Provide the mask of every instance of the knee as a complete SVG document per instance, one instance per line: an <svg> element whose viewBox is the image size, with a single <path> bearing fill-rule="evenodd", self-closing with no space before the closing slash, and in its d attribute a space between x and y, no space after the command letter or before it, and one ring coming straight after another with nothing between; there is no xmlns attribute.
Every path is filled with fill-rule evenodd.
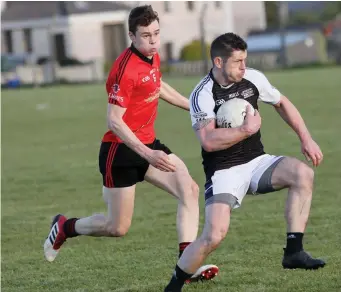
<svg viewBox="0 0 341 292"><path fill-rule="evenodd" d="M226 236L228 229L229 228L220 228L222 229L213 230L202 237L202 242L204 246L205 251L209 253L217 248Z"/></svg>
<svg viewBox="0 0 341 292"><path fill-rule="evenodd" d="M199 194L200 190L198 184L194 181L192 181L191 189L192 193L191 191L193 197L198 200L199 198Z"/></svg>
<svg viewBox="0 0 341 292"><path fill-rule="evenodd" d="M191 181L188 181L185 185L185 182L181 188L179 197L178 197L181 203L188 206L193 206L194 203L198 203L199 197L199 187L196 182L194 182L191 178Z"/></svg>
<svg viewBox="0 0 341 292"><path fill-rule="evenodd" d="M295 180L296 182L300 187L312 189L314 180L314 170L303 162L300 162L296 167Z"/></svg>
<svg viewBox="0 0 341 292"><path fill-rule="evenodd" d="M118 224L107 218L105 215L96 213L92 215L92 224L95 226L105 234L111 237L121 237L127 234L128 231L130 227L131 223L130 221L125 221L124 223L120 223Z"/></svg>
<svg viewBox="0 0 341 292"><path fill-rule="evenodd" d="M116 225L111 222L108 222L106 226L106 230L109 235L109 236L114 237L121 237L125 236L128 232L129 230L130 224L122 225L124 224L119 225Z"/></svg>

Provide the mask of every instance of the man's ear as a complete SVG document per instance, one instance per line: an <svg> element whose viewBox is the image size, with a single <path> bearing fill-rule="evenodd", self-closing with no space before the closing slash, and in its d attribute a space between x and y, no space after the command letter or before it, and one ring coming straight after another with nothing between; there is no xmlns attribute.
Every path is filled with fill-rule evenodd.
<svg viewBox="0 0 341 292"><path fill-rule="evenodd" d="M215 57L213 61L215 66L220 69L223 67L223 59L220 57Z"/></svg>
<svg viewBox="0 0 341 292"><path fill-rule="evenodd" d="M130 32L128 34L131 41L134 42L135 38L135 36L132 32L128 31Z"/></svg>

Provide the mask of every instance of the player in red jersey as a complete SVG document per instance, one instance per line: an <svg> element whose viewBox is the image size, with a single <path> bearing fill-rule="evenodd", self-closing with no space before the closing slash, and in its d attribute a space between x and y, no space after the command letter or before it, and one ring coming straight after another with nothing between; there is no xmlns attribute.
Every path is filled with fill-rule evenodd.
<svg viewBox="0 0 341 292"><path fill-rule="evenodd" d="M171 152L169 148L156 139L154 127L159 97L171 104L189 111L189 100L161 80L160 63L158 52L160 45L160 32L158 15L150 6L141 6L132 10L129 17L129 36L133 44L121 54L114 63L109 74L106 85L108 96L108 109L107 114L108 130L103 137L99 155L99 166L103 179L103 197L108 207L108 215L96 214L86 218L67 218L59 213L53 220L49 234L44 245L45 258L52 263L66 239L81 235L115 237L122 237L127 233L130 227L133 213L136 184L144 180L164 190L178 199L177 225L179 245L179 257L188 245L196 239L198 230L199 208L198 200L199 188L190 175L183 161ZM200 268L188 282L213 278L218 272L218 268L213 265L207 265Z"/></svg>

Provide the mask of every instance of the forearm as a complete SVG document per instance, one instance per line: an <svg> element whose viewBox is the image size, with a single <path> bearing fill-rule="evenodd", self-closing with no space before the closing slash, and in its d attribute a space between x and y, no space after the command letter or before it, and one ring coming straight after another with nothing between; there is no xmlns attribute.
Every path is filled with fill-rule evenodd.
<svg viewBox="0 0 341 292"><path fill-rule="evenodd" d="M169 103L173 105L189 111L189 103L188 99L183 96L173 88L166 83L164 82L162 82L160 95L162 99Z"/></svg>
<svg viewBox="0 0 341 292"><path fill-rule="evenodd" d="M236 128L215 128L208 132L202 136L199 134L202 145L204 149L208 152L218 151L229 148L250 136L250 133L246 130L244 126ZM194 125L194 129L197 131L201 129L196 127L202 127L206 126L202 123ZM212 121L207 119L206 123L210 123Z"/></svg>
<svg viewBox="0 0 341 292"><path fill-rule="evenodd" d="M219 128L211 132L207 138L209 142L209 145L208 150L213 151L218 151L229 148L243 140L247 138L248 137L245 132L242 131L241 128L235 128L225 129Z"/></svg>
<svg viewBox="0 0 341 292"><path fill-rule="evenodd" d="M286 99L283 103L282 101L280 107L276 107L276 110L282 118L296 133L301 141L311 137L309 132L301 115L297 109L290 101Z"/></svg>
<svg viewBox="0 0 341 292"><path fill-rule="evenodd" d="M123 120L111 120L108 125L110 130L122 140L124 144L125 144L135 152L144 158L148 157L150 155L151 149L149 148L141 142L126 124Z"/></svg>

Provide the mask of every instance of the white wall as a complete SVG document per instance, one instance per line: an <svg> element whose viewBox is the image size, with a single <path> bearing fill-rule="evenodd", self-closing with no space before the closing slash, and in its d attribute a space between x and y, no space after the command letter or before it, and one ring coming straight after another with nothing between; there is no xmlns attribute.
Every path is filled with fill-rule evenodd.
<svg viewBox="0 0 341 292"><path fill-rule="evenodd" d="M6 7L6 1L2 1L1 0L0 5L1 13Z"/></svg>
<svg viewBox="0 0 341 292"><path fill-rule="evenodd" d="M265 6L264 1L232 1L233 18L235 25L235 32L245 38L249 30L260 30L266 28L266 19Z"/></svg>
<svg viewBox="0 0 341 292"><path fill-rule="evenodd" d="M3 22L1 25L1 30L9 29L14 31L13 36L13 48L15 53L20 53L24 52L24 46L22 29L27 28L32 28L33 47L34 55L41 56L49 55L50 50L48 40L48 33L50 28L51 33L64 33L65 37L67 56L74 57L84 60L99 59L104 59L104 46L102 26L106 24L124 23L126 27L127 43L130 43L128 35L128 17L129 11L116 11L114 12L96 13L77 15L73 15L68 18L56 18L52 21L48 19L14 22ZM264 5L263 1L226 1L220 2L221 8L216 7L216 1L205 1L208 6L205 12L206 30L206 41L209 43L220 34L231 31L239 34L245 38L249 29L261 29L266 27ZM189 11L187 5L187 1L169 1L170 12L165 12L165 3L162 1L135 1L134 6L150 3L160 16L161 33L161 37L163 45L168 42L173 43L173 56L178 59L182 47L195 39L200 39L200 34L199 21L201 8L204 2L194 1L194 11ZM161 57L164 56L164 50L161 50Z"/></svg>
<svg viewBox="0 0 341 292"><path fill-rule="evenodd" d="M23 34L22 30L15 30L13 31L12 32L12 40L13 52L17 54L21 54L25 53L25 49L24 44Z"/></svg>
<svg viewBox="0 0 341 292"><path fill-rule="evenodd" d="M169 1L168 5L171 11L165 12L165 3L162 1L140 1L137 3L131 0L129 3L133 5L139 5L150 4L158 13L160 17L161 29L162 29L161 36L163 44L167 42L172 42L174 50L173 54L175 58L179 57L181 49L184 45L200 37L199 20L201 8L204 2L209 3L205 12L206 41L210 43L214 38L223 33L229 32L233 32L238 34L245 38L249 29L261 29L266 28L265 10L263 1L220 1L220 7L215 6L217 1L194 1L194 11L189 11L187 5L187 1Z"/></svg>
<svg viewBox="0 0 341 292"><path fill-rule="evenodd" d="M162 44L169 42L173 43L173 55L176 59L180 56L180 52L183 46L195 39L200 39L200 29L199 22L201 10L203 2L195 1L193 2L194 6L193 12L188 9L186 1L169 1L170 12L166 12L164 2L160 1L153 2L149 1L144 1L139 3L139 5L148 3L152 5L153 9L157 11L160 17L161 33ZM207 8L205 12L206 32L206 40L209 44L215 37L224 32L233 28L228 26L223 9L216 7L214 1L205 1L207 4ZM232 10L228 10L227 13L230 14ZM230 15L227 16L231 19Z"/></svg>
<svg viewBox="0 0 341 292"><path fill-rule="evenodd" d="M69 18L70 28L70 40L71 44L70 51L70 55L74 56L84 61L94 59L104 59L104 52L103 29L102 31L103 24L127 23L128 11L117 11L115 12L109 12L98 14L77 15L73 15ZM128 39L128 29L126 33Z"/></svg>
<svg viewBox="0 0 341 292"><path fill-rule="evenodd" d="M49 38L48 29L44 28L37 28L32 31L32 47L34 54L35 55L39 57L48 56L50 55Z"/></svg>
<svg viewBox="0 0 341 292"><path fill-rule="evenodd" d="M49 42L52 38L52 34L63 33L65 37L65 46L67 57L75 57L85 61L95 59L104 59L104 46L102 26L106 24L124 23L126 27L127 43L129 43L128 38L128 29L127 27L128 11L116 11L114 12L96 13L77 15L73 15L68 18L61 18L32 20L28 21L3 22L1 26L1 30L11 30L13 37L13 52L17 54L25 53L25 47L23 29L28 28L32 30L32 43L33 51L32 55L33 59L40 57L51 55L51 45Z"/></svg>
<svg viewBox="0 0 341 292"><path fill-rule="evenodd" d="M45 56L50 56L50 47L49 42L51 34L62 33L66 36L65 37L66 52L68 55L68 49L71 48L71 42L69 30L69 25L67 19L58 17L51 19L44 19L24 21L2 22L1 25L1 30L11 30L13 37L13 52L16 54L20 54L25 53L25 46L23 30L26 29L31 29L32 41L32 47L33 51L31 55L34 59Z"/></svg>

